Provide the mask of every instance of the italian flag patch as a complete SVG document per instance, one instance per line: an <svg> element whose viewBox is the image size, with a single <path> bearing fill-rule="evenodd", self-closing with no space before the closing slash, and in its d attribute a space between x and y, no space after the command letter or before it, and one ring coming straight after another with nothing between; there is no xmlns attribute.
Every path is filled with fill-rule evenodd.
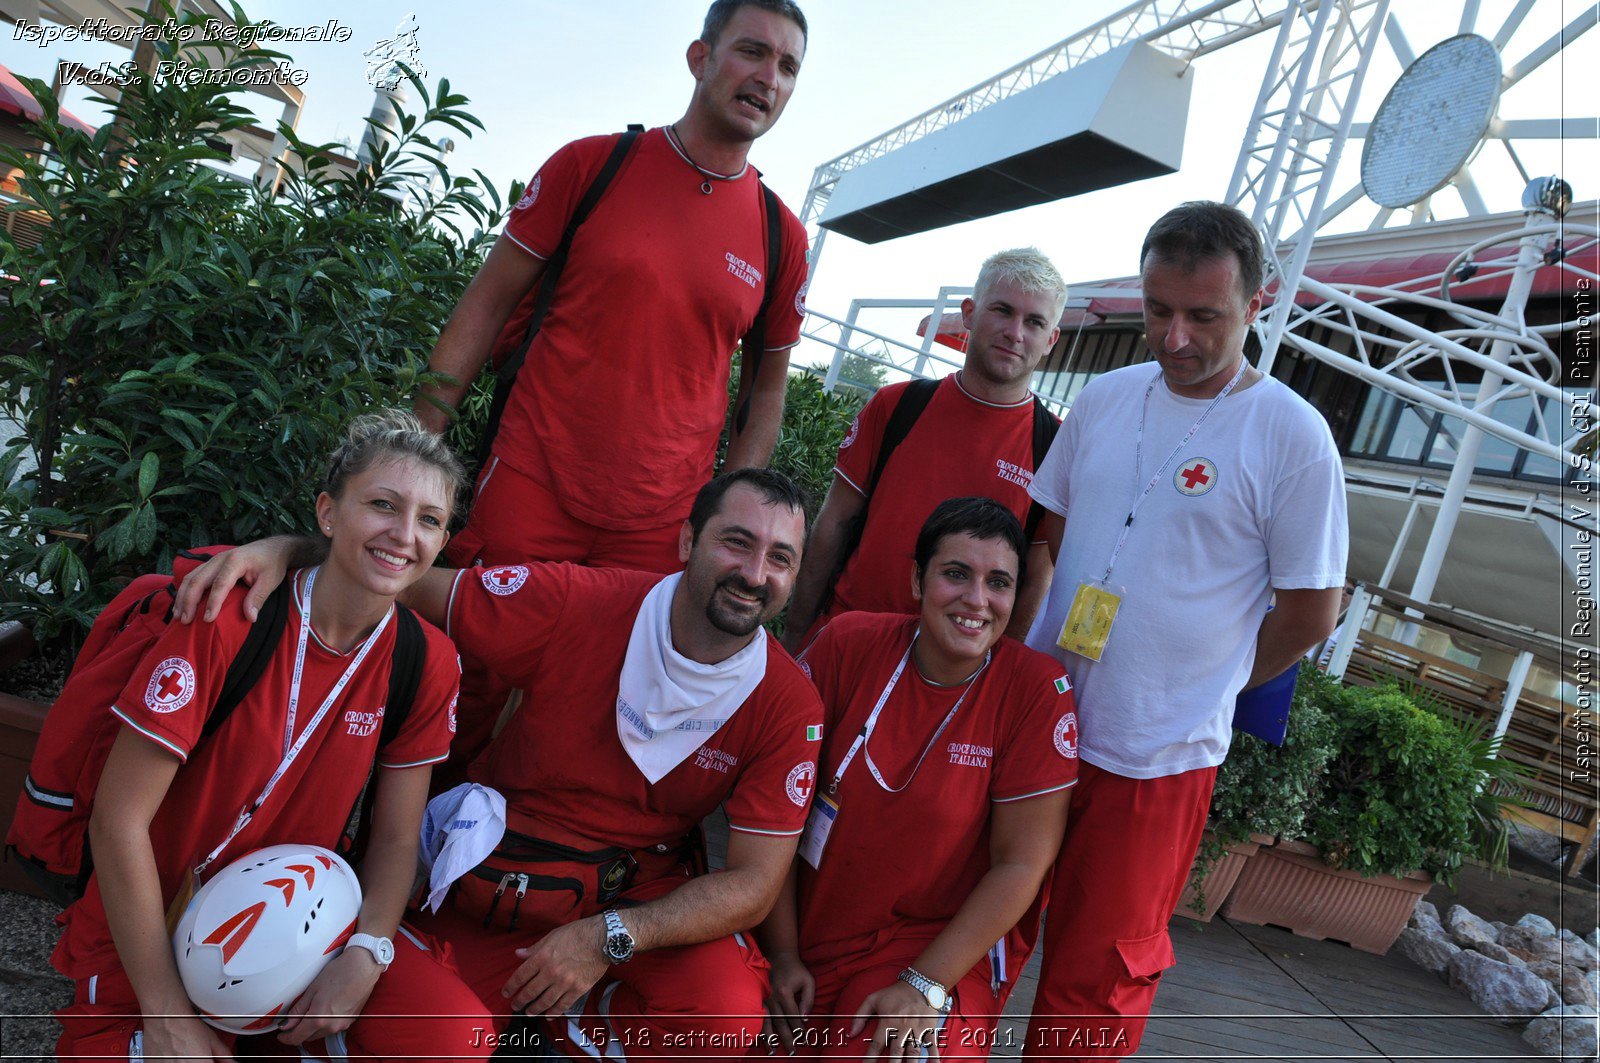
<svg viewBox="0 0 1600 1063"><path fill-rule="evenodd" d="M809 742L816 742L822 740L823 729L821 725L808 725L806 728L806 740Z"/></svg>
<svg viewBox="0 0 1600 1063"><path fill-rule="evenodd" d="M1063 676L1054 681L1055 688L1058 694L1064 694L1068 692L1071 686L1067 677Z"/></svg>

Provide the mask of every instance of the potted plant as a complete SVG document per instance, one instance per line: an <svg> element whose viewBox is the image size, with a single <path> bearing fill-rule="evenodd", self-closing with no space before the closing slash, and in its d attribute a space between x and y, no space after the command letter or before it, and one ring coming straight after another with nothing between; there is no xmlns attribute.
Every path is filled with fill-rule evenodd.
<svg viewBox="0 0 1600 1063"><path fill-rule="evenodd" d="M1243 870L1223 912L1229 919L1285 926L1303 936L1341 940L1363 951L1385 953L1405 924L1418 899L1437 880L1448 885L1468 854L1494 860L1503 829L1489 784L1516 769L1493 756L1497 740L1485 738L1481 730L1455 722L1394 681L1370 688L1346 688L1330 699L1334 748L1318 797L1305 819L1303 840L1284 840L1258 853Z"/></svg>
<svg viewBox="0 0 1600 1063"><path fill-rule="evenodd" d="M1208 824L1188 883L1175 914L1209 922L1225 900L1248 859L1277 836L1299 836L1306 814L1318 794L1324 769L1333 753L1332 721L1325 705L1343 689L1339 683L1306 661L1300 668L1283 746L1274 746L1250 734L1235 731L1226 762L1219 768L1212 796Z"/></svg>

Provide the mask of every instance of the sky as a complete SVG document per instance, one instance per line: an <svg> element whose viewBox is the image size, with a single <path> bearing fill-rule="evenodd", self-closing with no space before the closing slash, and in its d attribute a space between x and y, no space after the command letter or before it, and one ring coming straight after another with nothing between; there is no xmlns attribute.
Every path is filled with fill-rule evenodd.
<svg viewBox="0 0 1600 1063"><path fill-rule="evenodd" d="M298 43L282 47L308 75L299 132L310 141L359 140L372 99L364 53L414 13L420 59L430 85L445 77L487 128L468 141L458 137L451 165L462 172L479 169L503 192L568 140L637 123L660 126L681 117L692 85L683 54L704 16L704 0L525 0L521 2L386 0L340 5L300 0L249 0L247 14L289 26L323 24L331 11L351 33L347 43ZM794 96L774 130L756 144L750 157L777 193L798 213L816 167L1115 12L1120 6L1109 0L995 0L985 5L949 0L808 0L809 47ZM970 285L984 256L1004 247L1034 244L1050 255L1070 282L1132 274L1142 233L1163 210L1182 199L1223 197L1270 56L1271 32L1196 61L1182 168L1175 174L871 246L830 234L807 300L813 310L843 318L853 298L933 298L941 285ZM1503 118L1592 117L1600 108L1600 30L1587 35L1501 100ZM1520 142L1518 150L1531 173L1562 173L1582 200L1599 195L1600 144L1567 142ZM122 62L128 53L109 44L57 43L48 49L15 38L14 27L0 25L0 65L48 81L57 59ZM1457 31L1460 4L1435 0L1394 0L1394 15L1417 54ZM1508 60L1524 54L1588 8L1581 0L1540 0L1503 52ZM1523 185L1500 146L1488 144L1473 169L1493 209L1515 210ZM1401 70L1389 48L1382 47L1370 73L1357 119L1369 118ZM861 321L910 341L920 312L882 312ZM83 88L71 88L65 105L93 123L104 114ZM1479 28L1499 29L1511 0L1482 0ZM1339 192L1352 183L1362 144L1348 147ZM1340 220L1335 229L1364 227L1374 211L1370 205ZM795 361L817 361L832 352L808 342Z"/></svg>

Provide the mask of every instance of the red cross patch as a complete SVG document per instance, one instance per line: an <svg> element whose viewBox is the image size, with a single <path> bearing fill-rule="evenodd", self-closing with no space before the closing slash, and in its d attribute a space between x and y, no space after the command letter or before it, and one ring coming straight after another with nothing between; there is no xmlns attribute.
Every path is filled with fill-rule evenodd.
<svg viewBox="0 0 1600 1063"><path fill-rule="evenodd" d="M804 807L810 800L816 782L816 767L814 762L808 761L797 765L789 772L786 782L786 791L789 798L796 806Z"/></svg>
<svg viewBox="0 0 1600 1063"><path fill-rule="evenodd" d="M1181 462L1174 477L1174 485L1181 494L1192 496L1202 495L1210 491L1216 485L1218 474L1216 466L1211 460L1201 457Z"/></svg>
<svg viewBox="0 0 1600 1063"><path fill-rule="evenodd" d="M481 577L484 587L491 593L501 596L513 594L523 586L530 572L526 566L502 566L484 570Z"/></svg>
<svg viewBox="0 0 1600 1063"><path fill-rule="evenodd" d="M1059 719L1055 727L1053 735L1054 744L1059 754L1066 758L1073 759L1077 758L1078 732L1075 712L1067 712Z"/></svg>
<svg viewBox="0 0 1600 1063"><path fill-rule="evenodd" d="M145 704L150 711L163 714L177 711L187 705L194 695L196 684L194 668L182 657L172 657L164 660L152 671L145 695Z"/></svg>

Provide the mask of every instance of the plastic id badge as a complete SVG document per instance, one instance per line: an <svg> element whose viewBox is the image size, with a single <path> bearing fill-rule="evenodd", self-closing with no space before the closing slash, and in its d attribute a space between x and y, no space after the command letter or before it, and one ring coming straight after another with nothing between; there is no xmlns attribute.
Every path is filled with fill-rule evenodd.
<svg viewBox="0 0 1600 1063"><path fill-rule="evenodd" d="M814 869L819 869L821 857L839 809L837 801L826 793L816 792L798 848L799 855Z"/></svg>
<svg viewBox="0 0 1600 1063"><path fill-rule="evenodd" d="M1094 661L1101 659L1122 599L1120 588L1114 589L1105 584L1085 582L1079 585L1057 643L1061 649L1075 653Z"/></svg>

